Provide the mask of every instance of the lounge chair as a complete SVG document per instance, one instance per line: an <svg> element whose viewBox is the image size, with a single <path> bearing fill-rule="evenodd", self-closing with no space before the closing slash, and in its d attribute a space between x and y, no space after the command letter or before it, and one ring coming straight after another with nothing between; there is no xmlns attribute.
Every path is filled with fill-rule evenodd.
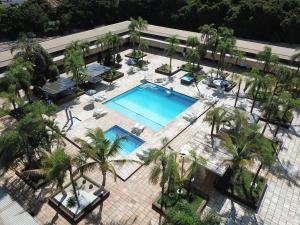
<svg viewBox="0 0 300 225"><path fill-rule="evenodd" d="M136 64L136 60L134 59L131 58L127 59L126 63L129 65L135 65Z"/></svg>
<svg viewBox="0 0 300 225"><path fill-rule="evenodd" d="M96 95L96 90L92 89L88 89L90 90L86 91L86 94L90 96L94 95L95 93Z"/></svg>
<svg viewBox="0 0 300 225"><path fill-rule="evenodd" d="M102 117L108 113L105 111L105 110L97 108L97 109L94 110L93 115L95 118L99 118Z"/></svg>
<svg viewBox="0 0 300 225"><path fill-rule="evenodd" d="M94 100L97 102L101 102L107 99L105 94L101 93L96 93L98 94L93 95Z"/></svg>
<svg viewBox="0 0 300 225"><path fill-rule="evenodd" d="M146 155L147 157L150 151L150 149L146 149L146 150L141 151L135 154L141 159L142 159L146 157Z"/></svg>
<svg viewBox="0 0 300 225"><path fill-rule="evenodd" d="M189 122L191 122L191 123L195 121L197 118L197 116L192 112L186 112L183 116L183 118Z"/></svg>
<svg viewBox="0 0 300 225"><path fill-rule="evenodd" d="M143 131L145 128L145 126L141 124L137 123L136 123L132 129L132 133L137 134L135 135L140 135Z"/></svg>
<svg viewBox="0 0 300 225"><path fill-rule="evenodd" d="M148 66L146 65L145 65L141 68L144 72L145 71L149 70Z"/></svg>
<svg viewBox="0 0 300 225"><path fill-rule="evenodd" d="M217 97L209 96L205 96L204 99L204 103L207 104L213 104L219 101L219 98Z"/></svg>

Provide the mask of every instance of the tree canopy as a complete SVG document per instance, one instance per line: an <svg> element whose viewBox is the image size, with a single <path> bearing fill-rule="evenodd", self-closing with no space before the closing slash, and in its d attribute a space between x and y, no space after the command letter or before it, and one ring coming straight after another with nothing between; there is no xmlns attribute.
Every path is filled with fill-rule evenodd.
<svg viewBox="0 0 300 225"><path fill-rule="evenodd" d="M238 1L234 0L215 0L211 1L203 0L150 0L146 1L138 0L118 0L113 1L93 0L62 0L57 8L52 8L46 0L29 0L20 5L5 6L0 4L0 37L5 38L17 38L20 33L34 33L39 36L63 34L71 32L80 29L89 29L101 25L127 20L131 17L137 18L141 15L152 24L172 27L187 30L197 31L199 25L209 24L213 24L217 27L222 26L226 26L235 30L235 35L245 38L256 39L267 41L279 42L300 43L300 37L300 4L300 0L242 0Z"/></svg>

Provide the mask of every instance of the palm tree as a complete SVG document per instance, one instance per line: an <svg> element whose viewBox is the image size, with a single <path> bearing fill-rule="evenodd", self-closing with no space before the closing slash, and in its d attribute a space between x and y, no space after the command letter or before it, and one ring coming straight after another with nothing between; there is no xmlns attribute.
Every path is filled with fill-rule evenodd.
<svg viewBox="0 0 300 225"><path fill-rule="evenodd" d="M266 122L262 131L262 133L263 135L271 118L275 118L278 117L279 107L279 101L278 97L271 95L266 101L262 103L262 111L263 111L266 118Z"/></svg>
<svg viewBox="0 0 300 225"><path fill-rule="evenodd" d="M252 113L256 102L258 100L259 94L260 94L262 90L268 90L268 88L270 88L268 80L265 78L263 73L256 69L252 69L249 75L252 78L247 80L245 86L244 91L249 90L249 93L252 95L253 99L253 100L250 112Z"/></svg>
<svg viewBox="0 0 300 225"><path fill-rule="evenodd" d="M195 63L200 61L200 57L199 52L197 49L193 48L192 49L188 49L187 52L186 58L192 63L192 71L191 71L195 85L200 95L200 91L197 84L197 77L195 71Z"/></svg>
<svg viewBox="0 0 300 225"><path fill-rule="evenodd" d="M79 90L79 85L85 81L86 80L86 76L83 71L84 62L82 50L73 43L72 45L67 48L67 50L65 54L64 65L67 72L71 72L72 74L72 79L75 80L77 90Z"/></svg>
<svg viewBox="0 0 300 225"><path fill-rule="evenodd" d="M29 101L30 99L30 94L31 90L30 88L33 69L33 65L29 62L20 57L16 57L18 58L13 59L5 76L5 79L7 79L7 83L14 84L16 88L18 96L21 97L20 93L19 95L19 90L23 90Z"/></svg>
<svg viewBox="0 0 300 225"><path fill-rule="evenodd" d="M137 23L137 28L139 32L140 34L142 30L143 31L147 29L148 25L148 21L143 19L140 17L138 17L137 21L136 19ZM139 44L141 41L141 35L139 35Z"/></svg>
<svg viewBox="0 0 300 225"><path fill-rule="evenodd" d="M241 51L234 47L231 52L232 53L232 57L236 58L235 59L235 65L241 65L241 63L245 57L245 52L243 51Z"/></svg>
<svg viewBox="0 0 300 225"><path fill-rule="evenodd" d="M224 109L220 107L214 107L208 111L205 116L203 120L203 121L208 123L211 124L211 137L213 137L214 129L216 126L216 133L218 133L221 125L229 121L229 117L227 115L227 111Z"/></svg>
<svg viewBox="0 0 300 225"><path fill-rule="evenodd" d="M297 69L295 73L296 74L298 74L300 69L300 49L297 49L295 55L294 53L291 57L291 61L297 64Z"/></svg>
<svg viewBox="0 0 300 225"><path fill-rule="evenodd" d="M159 149L157 148L150 149L149 154L143 159L145 163L146 167L152 164L149 180L151 183L155 184L159 183L161 188L161 198L160 200L161 208L162 210L165 204L165 188L167 181L168 183L169 178L168 174L170 174L170 170L169 172L171 165L174 165L174 156L176 159L175 153L167 150L167 145L168 141L165 137L162 141L162 148Z"/></svg>
<svg viewBox="0 0 300 225"><path fill-rule="evenodd" d="M186 45L192 48L193 49L197 47L200 43L197 37L195 36L189 36L186 41Z"/></svg>
<svg viewBox="0 0 300 225"><path fill-rule="evenodd" d="M18 90L15 84L9 84L5 91L0 92L0 97L1 97L5 100L3 104L3 107L8 110L10 109L10 105L12 105L14 110L18 107L16 106L23 106L24 102L22 98L19 95Z"/></svg>
<svg viewBox="0 0 300 225"><path fill-rule="evenodd" d="M237 177L236 177L238 173L242 168L246 166L251 165L258 156L257 147L258 149L258 139L263 136L257 131L259 126L255 125L250 127L246 126L242 126L239 131L232 134L225 133L221 133L217 136L222 140L222 146L231 154L232 158L228 160L224 160L224 163L229 165L233 172L230 183L234 184Z"/></svg>
<svg viewBox="0 0 300 225"><path fill-rule="evenodd" d="M78 206L79 208L80 204L78 197L78 194L76 188L76 183L74 180L74 174L72 168L74 161L71 156L67 154L63 148L56 149L52 154L48 154L42 161L41 171L48 181L55 182L58 188L62 189L63 191L63 184L66 178L67 174L69 174L73 191Z"/></svg>
<svg viewBox="0 0 300 225"><path fill-rule="evenodd" d="M215 33L215 28L212 27L215 25L211 24L209 25L207 24L204 25L199 27L199 31L201 32L201 39L206 47L207 48L208 48L209 40L213 33Z"/></svg>
<svg viewBox="0 0 300 225"><path fill-rule="evenodd" d="M85 69L86 67L86 58L90 53L90 43L86 41L84 42L79 43L79 45L82 51L84 63Z"/></svg>
<svg viewBox="0 0 300 225"><path fill-rule="evenodd" d="M104 50L104 46L108 45L107 44L106 36L104 35L105 36L101 36L97 37L96 44L98 48L100 45L100 54L99 52L101 59L100 57L99 63L102 63L103 60L102 53Z"/></svg>
<svg viewBox="0 0 300 225"><path fill-rule="evenodd" d="M52 120L45 117L50 116L54 109L52 106L46 106L39 102L32 102L34 103L24 106L24 112L25 114L18 122L10 131L3 134L0 139L0 162L3 162L2 166L6 168L14 168L18 163L22 163L25 169L30 169L35 168L37 163L46 151L50 153L54 142L57 142L61 137L56 133L51 133L51 131L48 127L48 125L52 127L57 130Z"/></svg>
<svg viewBox="0 0 300 225"><path fill-rule="evenodd" d="M146 41L142 41L139 43L139 47L138 47L142 54L142 63L144 60L143 61L144 58L144 50L145 52L148 48L149 50L149 43Z"/></svg>
<svg viewBox="0 0 300 225"><path fill-rule="evenodd" d="M166 49L167 57L168 55L170 59L169 66L169 72L171 75L172 69L172 60L175 55L176 55L176 51L179 43L179 40L178 40L176 35L174 35L170 37L166 40L168 43Z"/></svg>
<svg viewBox="0 0 300 225"><path fill-rule="evenodd" d="M217 77L219 74L219 73L223 71L225 67L225 62L226 54L232 54L235 44L235 40L233 37L233 30L225 27L220 27L219 30L220 34L220 38L218 42L217 49L220 53L220 56L218 66Z"/></svg>
<svg viewBox="0 0 300 225"><path fill-rule="evenodd" d="M205 170L203 166L205 166L206 162L207 161L194 150L192 150L188 153L190 154L186 157L184 157L184 160L187 160L189 164L188 169L187 167L186 173L185 175L188 181L187 194L188 198L189 197L191 192L191 188L192 180L195 174L199 169L200 171L202 176L202 178L205 173Z"/></svg>
<svg viewBox="0 0 300 225"><path fill-rule="evenodd" d="M113 55L114 65L116 62L116 52L119 48L121 41L121 37L120 39L119 35L115 34L112 34L111 39L112 47Z"/></svg>
<svg viewBox="0 0 300 225"><path fill-rule="evenodd" d="M50 55L42 46L31 39L26 37L21 37L11 49L12 54L16 52L15 57L22 57L26 61L30 62L34 65L33 69L32 84L34 86L38 86L40 87L44 85L48 79L52 81L56 79L59 74L59 72Z"/></svg>
<svg viewBox="0 0 300 225"><path fill-rule="evenodd" d="M0 137L0 167L1 171L6 171L10 169L14 169L18 167L20 161L22 162L24 154L24 146L22 142L21 138L17 130L16 129L12 129L3 133Z"/></svg>
<svg viewBox="0 0 300 225"><path fill-rule="evenodd" d="M279 98L282 103L283 109L282 118L283 120L287 120L287 114L292 110L297 113L299 114L300 112L300 98L293 98L291 94L290 93L285 91L280 94L278 98Z"/></svg>
<svg viewBox="0 0 300 225"><path fill-rule="evenodd" d="M132 43L133 52L133 56L135 56L136 52L136 44L138 41L140 37L140 34L136 31L131 31L130 34L130 39Z"/></svg>
<svg viewBox="0 0 300 225"><path fill-rule="evenodd" d="M257 56L257 59L262 62L264 63L263 70L263 72L268 72L269 70L269 66L272 64L277 64L279 61L279 59L277 55L272 54L272 48L268 46L265 46L263 51L259 52Z"/></svg>
<svg viewBox="0 0 300 225"><path fill-rule="evenodd" d="M82 139L75 139L81 146L80 155L87 159L90 158L92 161L88 160L81 162L80 170L84 171L94 169L92 168L98 167L102 174L102 187L104 188L106 184L107 173L111 173L116 181L117 175L113 164L121 164L125 162L125 159L113 159L113 157L117 155L120 151L122 142L126 140L126 137L121 137L117 136L115 140L111 141L105 138L104 133L100 128L93 130L89 130L86 136L92 141L89 143Z"/></svg>
<svg viewBox="0 0 300 225"><path fill-rule="evenodd" d="M270 141L262 136L261 137L257 139L257 151L258 153L257 158L260 162L260 164L256 172L251 185L250 190L250 194L252 195L253 190L258 179L260 172L262 168L270 168L272 165L274 161L274 153L272 145Z"/></svg>

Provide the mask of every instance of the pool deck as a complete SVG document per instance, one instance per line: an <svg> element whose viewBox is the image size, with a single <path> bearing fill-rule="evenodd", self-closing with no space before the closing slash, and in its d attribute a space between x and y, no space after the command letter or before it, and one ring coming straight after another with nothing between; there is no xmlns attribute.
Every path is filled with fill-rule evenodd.
<svg viewBox="0 0 300 225"><path fill-rule="evenodd" d="M280 129L278 136L284 141L283 148L278 157L280 164L274 166L270 172L263 171L262 175L268 178L268 187L261 205L260 209L256 212L234 202L216 191L213 186L213 180L208 180L202 188L210 197L207 208L212 208L222 215L226 225L236 224L241 225L247 224L256 225L300 225L300 147L300 118L296 115L291 129ZM108 225L113 222L125 225L157 225L160 217L151 207L152 202L156 199L160 192L160 186L149 183L148 179L151 168L137 164L127 164L122 168L118 168L119 176L125 178L130 176L125 182L120 179L115 180L109 175L106 188L110 191L110 196L104 203L102 218L103 224ZM134 126L135 122L114 111L107 108L100 103L95 103L95 108L102 107L110 113L99 119L92 118L93 108L89 103L90 96L83 95L76 100L60 106L57 112L56 120L61 128L66 122L64 109L69 106L75 116L80 118L81 122L76 124L67 131L67 136L73 140L77 137L84 138L87 130L99 127L106 130L116 124L129 131ZM1 186L7 187L11 195L27 210L32 211L36 220L42 225L65 225L70 224L47 204L47 199L55 189L51 185L35 192L26 185L11 171L4 175L0 180ZM169 145L178 152L186 144L191 144L199 145L199 143L209 144L206 137L210 132L210 126L202 121L203 116L185 130L189 124L181 115L157 133L146 128L140 136L145 142L137 151L160 146L160 140L167 136L170 140L177 136ZM125 72L125 77L115 81L113 87L105 83L98 86L97 91L104 91L109 99L126 91L140 84L146 73L150 80L167 76L155 74L154 69L164 63L168 63L169 59L159 55L148 54L146 59L150 61L149 71L140 71L133 75L127 75L128 66L124 65L121 71ZM186 73L179 71L165 87L172 88L176 91L194 97L198 94L195 85L185 86L180 84L180 77ZM235 93L237 86L233 91L224 94L216 105L220 106L224 104L234 106ZM96 209L78 224L98 224L99 219L98 214L99 209ZM189 109L200 115L208 108L203 102L199 101ZM100 184L102 177L100 171L96 170L86 174ZM207 94L216 94L215 89L207 88L204 84L199 84L200 92ZM79 150L67 141L66 148L69 153L77 154ZM244 105L250 112L251 101L239 99L238 105ZM271 126L267 128L266 136L272 137L270 131L274 131L275 127ZM185 62L174 59L174 65L179 66ZM210 71L210 67L204 65L204 71ZM135 151L129 158L136 159ZM258 108L254 108L254 113L259 114ZM211 161L214 161L215 155L210 155ZM122 52L122 57L129 51ZM176 135L185 129L181 134ZM133 173L138 168L140 169Z"/></svg>
<svg viewBox="0 0 300 225"><path fill-rule="evenodd" d="M67 121L65 113L65 108L67 107L71 110L73 115L81 120L81 122L77 122L71 127L65 127L67 137L74 141L77 138L82 138L84 139L88 129L100 128L104 131L115 125L117 125L130 132L136 122L128 118L122 114L107 107L101 103L97 102L93 104L89 103L92 97L84 94L77 99L60 106L56 115L56 120L60 128L63 128ZM104 92L108 100L125 92L145 82L144 78L145 74L150 82L158 78L167 78L167 76L154 73L155 68L159 66L163 63L163 59L167 63L168 59L164 57L158 58L157 55L148 54L147 58L151 63L148 71L140 71L133 75L128 75L127 73L129 66L123 61L123 65L120 71L125 73L125 76L115 81L112 86L105 82L102 83L97 91L102 93ZM191 123L182 118L183 113L157 132L156 132L146 127L139 137L146 142L145 143L125 158L136 160L139 160L136 154L141 152L146 149L160 146L160 140L166 136L170 141L172 138ZM191 97L196 97L197 95L194 90L189 87L186 87L180 84L180 77L186 72L179 72L171 78L168 84L163 87L172 88L176 91ZM124 181L133 174L140 165L141 164L131 162L121 168L117 168L117 173ZM200 115L209 108L200 99L185 111L195 112L198 115ZM93 117L93 110L96 108L101 108L108 112L106 115L98 119ZM183 63L178 60L174 60L174 65L179 66ZM122 53L122 57L129 52L126 51Z"/></svg>

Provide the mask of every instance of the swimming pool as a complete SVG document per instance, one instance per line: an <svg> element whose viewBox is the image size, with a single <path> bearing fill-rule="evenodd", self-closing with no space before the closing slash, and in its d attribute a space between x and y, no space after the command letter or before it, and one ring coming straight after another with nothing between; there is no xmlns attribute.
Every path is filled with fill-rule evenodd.
<svg viewBox="0 0 300 225"><path fill-rule="evenodd" d="M165 126L180 114L197 101L197 99L193 98L154 84L150 83L145 83L134 88L104 103L108 107L119 112L124 115L133 120L140 123L153 130L158 131Z"/></svg>
<svg viewBox="0 0 300 225"><path fill-rule="evenodd" d="M104 134L105 138L112 142L113 141L114 141L117 136L119 136L123 137L123 136L127 137L127 140L121 142L121 149L120 153L125 156L129 154L135 150L137 148L145 142L141 139L135 136L129 132L120 127L116 125L104 132Z"/></svg>

